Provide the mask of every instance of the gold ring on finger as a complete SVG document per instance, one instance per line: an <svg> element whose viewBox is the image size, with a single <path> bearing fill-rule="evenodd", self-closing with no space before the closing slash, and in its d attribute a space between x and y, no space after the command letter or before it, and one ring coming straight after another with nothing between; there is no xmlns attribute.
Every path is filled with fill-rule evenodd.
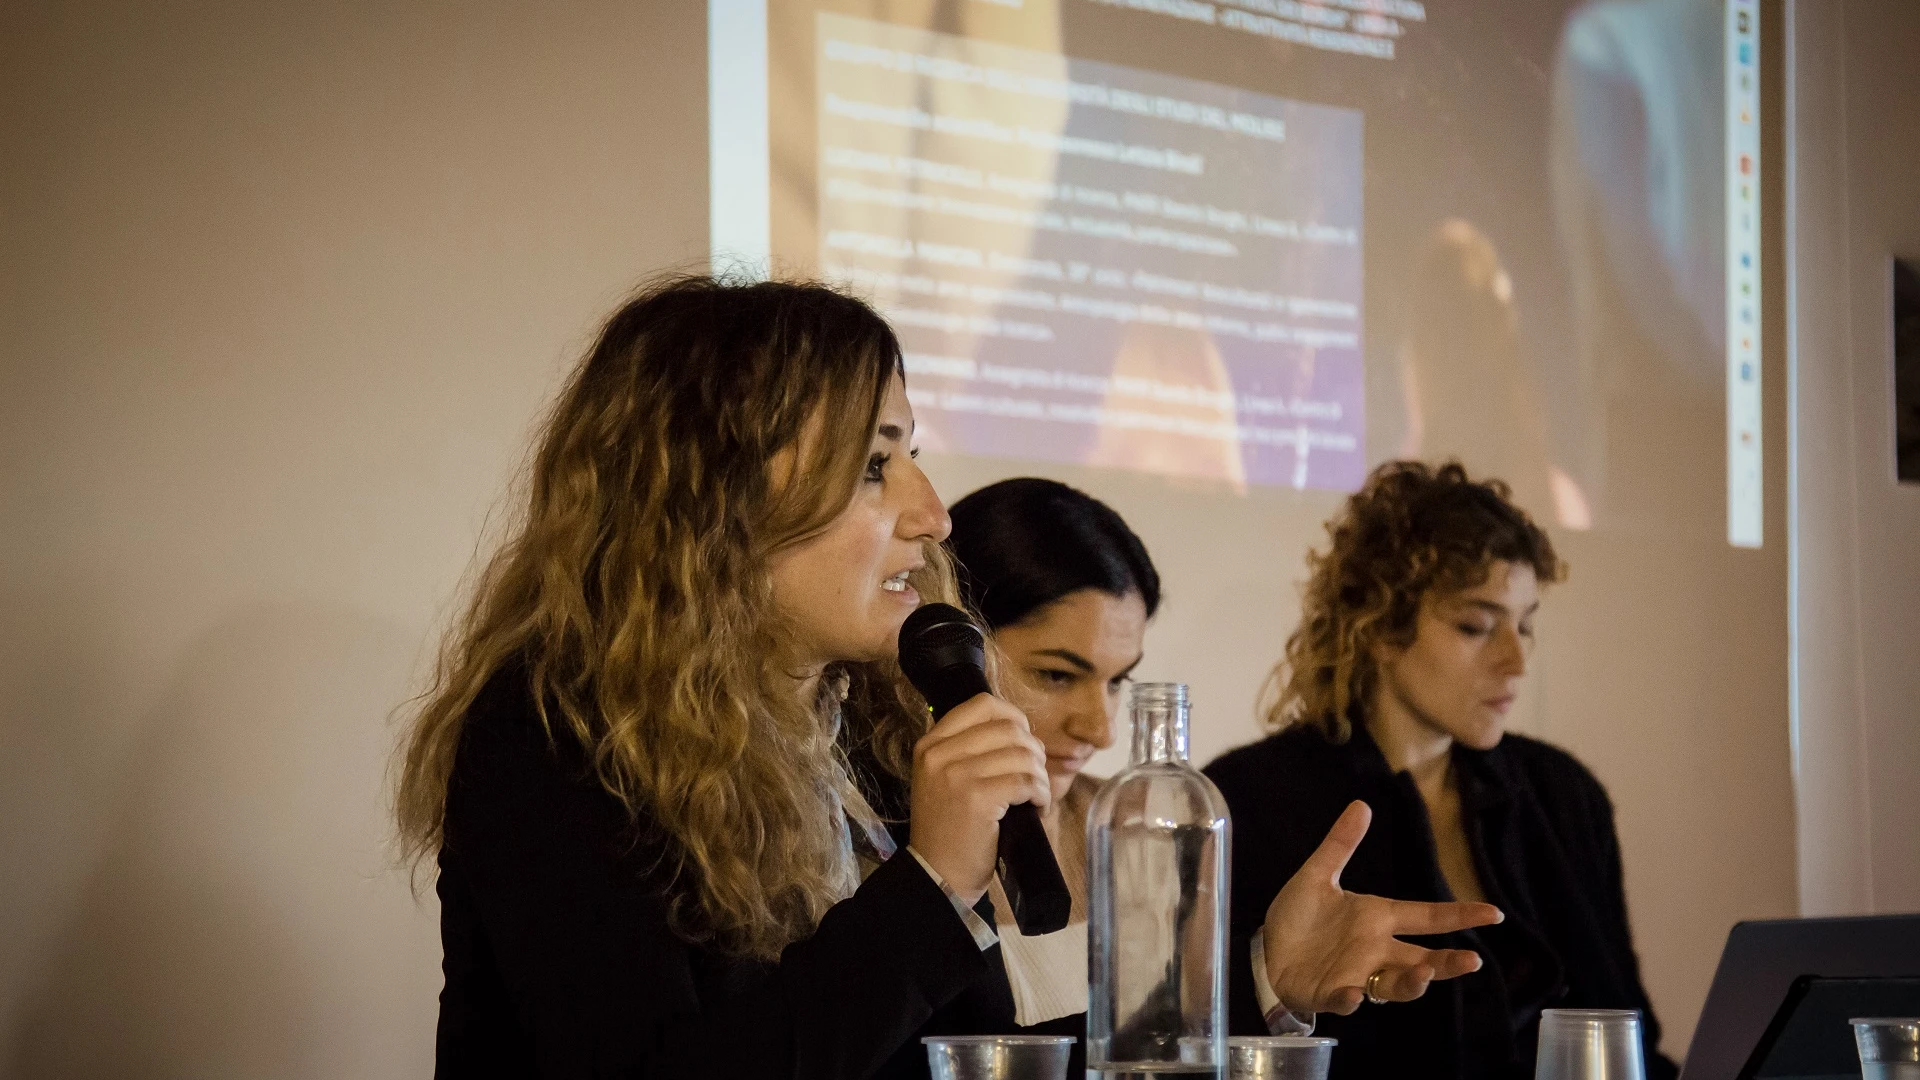
<svg viewBox="0 0 1920 1080"><path fill-rule="evenodd" d="M1377 982L1387 973L1385 968L1374 970L1365 981L1364 992L1366 1000L1372 1004L1379 1005L1387 1003L1387 999L1380 997L1376 991Z"/></svg>

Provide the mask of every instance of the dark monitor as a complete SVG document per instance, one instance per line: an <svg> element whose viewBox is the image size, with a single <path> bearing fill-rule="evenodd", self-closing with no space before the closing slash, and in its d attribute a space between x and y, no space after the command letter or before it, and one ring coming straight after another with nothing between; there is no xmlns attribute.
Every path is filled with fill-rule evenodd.
<svg viewBox="0 0 1920 1080"><path fill-rule="evenodd" d="M1766 1071L1796 1067L1795 1062L1815 1066L1835 1054L1832 1041L1822 1041L1826 1049L1802 1044L1794 1018L1805 1008L1808 1028L1819 1027L1818 1010L1842 1007L1848 993L1877 993L1867 987L1821 986L1821 982L1920 981L1920 914L1864 917L1753 921L1737 924L1730 933L1685 1061L1680 1080L1783 1080L1790 1073ZM1885 1014L1885 1005L1867 1011ZM1857 1063L1847 1075L1858 1076Z"/></svg>
<svg viewBox="0 0 1920 1080"><path fill-rule="evenodd" d="M1860 1017L1920 1016L1920 978L1832 978L1804 976L1796 980L1741 1073L1738 1080L1852 1080L1862 1074L1850 1020Z"/></svg>

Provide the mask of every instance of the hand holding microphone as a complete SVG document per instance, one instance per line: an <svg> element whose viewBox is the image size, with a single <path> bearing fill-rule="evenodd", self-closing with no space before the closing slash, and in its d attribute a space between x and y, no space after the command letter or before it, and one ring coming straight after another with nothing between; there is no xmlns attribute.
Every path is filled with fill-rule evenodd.
<svg viewBox="0 0 1920 1080"><path fill-rule="evenodd" d="M1050 796L1040 749L1020 713L1001 700L982 693L949 712L916 744L911 794L911 843L962 898L975 901L986 889L997 868L996 834L1009 806L1034 801L1044 804Z"/></svg>
<svg viewBox="0 0 1920 1080"><path fill-rule="evenodd" d="M910 809L912 846L964 899L978 899L997 871L1022 934L1051 933L1066 926L1071 900L1035 807L1051 802L1044 747L1031 735L1023 713L993 695L984 675L985 635L959 609L934 603L916 610L900 631L900 666L932 708L937 723L915 746Z"/></svg>

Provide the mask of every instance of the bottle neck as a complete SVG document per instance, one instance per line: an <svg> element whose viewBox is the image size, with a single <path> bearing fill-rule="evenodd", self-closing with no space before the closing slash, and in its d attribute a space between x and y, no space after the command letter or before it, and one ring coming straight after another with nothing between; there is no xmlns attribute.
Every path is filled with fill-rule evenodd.
<svg viewBox="0 0 1920 1080"><path fill-rule="evenodd" d="M1173 762L1187 763L1189 754L1188 728L1189 710L1184 684L1141 684L1135 688L1132 705L1133 736L1130 756L1132 765Z"/></svg>

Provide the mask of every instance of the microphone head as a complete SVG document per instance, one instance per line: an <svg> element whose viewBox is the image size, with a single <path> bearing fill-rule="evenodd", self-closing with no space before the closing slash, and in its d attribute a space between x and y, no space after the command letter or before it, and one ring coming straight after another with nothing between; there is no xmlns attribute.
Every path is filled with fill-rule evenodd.
<svg viewBox="0 0 1920 1080"><path fill-rule="evenodd" d="M898 639L899 663L904 674L938 714L985 688L985 634L964 612L948 604L932 603L916 609L903 624Z"/></svg>
<svg viewBox="0 0 1920 1080"><path fill-rule="evenodd" d="M959 643L970 640L984 648L984 633L967 614L954 606L942 603L929 603L921 606L911 613L902 625L899 635L902 654L906 652L910 642L926 641L944 643Z"/></svg>

